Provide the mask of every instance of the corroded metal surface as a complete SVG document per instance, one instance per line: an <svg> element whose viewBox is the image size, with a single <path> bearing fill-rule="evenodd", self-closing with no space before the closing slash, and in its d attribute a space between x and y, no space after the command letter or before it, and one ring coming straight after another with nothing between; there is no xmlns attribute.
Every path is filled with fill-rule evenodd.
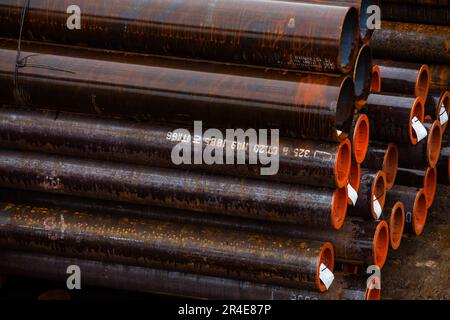
<svg viewBox="0 0 450 320"><path fill-rule="evenodd" d="M87 285L132 291L169 294L177 296L204 299L247 300L364 300L366 296L366 279L361 276L337 273L330 289L326 293L321 293L244 281L193 274L159 269L155 269L107 263L98 261L77 259L47 255L9 251L1 251L0 256L0 270L5 274L41 278L65 283L67 276L66 270L68 265L78 265L82 271L83 284Z"/></svg>
<svg viewBox="0 0 450 320"><path fill-rule="evenodd" d="M417 97L419 96L425 100L428 96L430 83L430 74L428 66L419 64L387 60L375 60L374 64L378 65L380 69L381 83L381 92L384 93L396 94L404 96L413 96Z"/></svg>
<svg viewBox="0 0 450 320"><path fill-rule="evenodd" d="M377 176L381 178L378 179L384 179L385 175L382 171L380 171L369 169L361 169L361 180L360 187L358 191L358 200L354 206L349 206L348 211L348 215L355 217L360 217L364 219L376 219L376 215L374 207L374 200L373 196L375 196L382 209L384 205L385 188L376 188L375 184Z"/></svg>
<svg viewBox="0 0 450 320"><path fill-rule="evenodd" d="M413 98L382 94L371 94L363 111L369 118L371 122L371 129L370 136L372 140L379 141L405 143L412 143L410 134L411 128L411 117L410 119L411 110L416 100ZM418 117L419 121L423 121L423 105L420 117Z"/></svg>
<svg viewBox="0 0 450 320"><path fill-rule="evenodd" d="M6 41L4 49L0 49L0 102L20 104L59 110L98 114L116 114L134 118L193 124L194 120L202 120L205 127L234 128L279 129L282 136L339 141L346 138L351 125L354 102L354 85L350 77L342 77L303 73L286 74L279 72L263 72L258 69L230 67L195 63L183 60L148 59L136 58L139 63L133 64L133 57L127 62L119 58L121 62L106 60L110 55L80 50L76 56L69 56L74 51L57 48L59 55L54 55L36 46L32 46L37 52L22 52L22 58L28 57L15 76L17 51ZM344 133L338 135L337 129Z"/></svg>
<svg viewBox="0 0 450 320"><path fill-rule="evenodd" d="M0 209L0 247L18 250L25 250L122 264L181 271L301 288L315 288L318 282L318 273L321 251L324 247L324 243L293 239L272 237L184 224L180 225L168 222L128 217L119 217L100 212L93 213L2 203ZM326 265L333 270L333 261L322 261Z"/></svg>
<svg viewBox="0 0 450 320"><path fill-rule="evenodd" d="M251 147L245 140L231 140L224 143L225 131L223 140L206 141L189 129L190 134L173 133L179 127L172 125L151 124L49 111L34 111L3 107L0 111L0 146L7 148L110 161L139 164L145 166L183 169L244 177L259 178L296 184L303 184L334 188L346 186L348 178L345 174L336 171L341 170L348 172L351 145L345 155L341 155L343 165L336 167L336 159L340 144L284 138L280 138L279 145L260 142ZM200 152L202 155L208 145L223 151L223 156L216 156L221 159L221 164L188 164L175 165L172 160L172 150L182 142L184 147L189 147L192 154L190 158L193 163L196 144L202 143L203 147ZM261 155L270 155L272 161L279 161L279 172L275 175L261 176L261 168L268 166L260 163L250 164L250 156L257 157ZM227 152L236 152L243 150L245 157L245 164L237 164L237 155L232 157L234 164L226 164Z"/></svg>
<svg viewBox="0 0 450 320"><path fill-rule="evenodd" d="M407 61L416 61L422 63L427 63L450 64L450 53L448 49L450 38L450 27L421 24L406 23L394 22L383 20L381 29L375 30L371 41L371 45L375 56L388 59L395 59Z"/></svg>
<svg viewBox="0 0 450 320"><path fill-rule="evenodd" d="M374 221L366 221L356 218L347 219L342 229L338 231L319 228L309 228L296 225L259 221L229 217L218 217L203 213L153 207L148 207L80 198L4 189L0 189L0 201L10 201L24 205L65 208L75 211L98 212L107 212L117 217L142 217L172 222L181 225L191 225L210 226L222 230L239 231L269 235L274 235L291 239L304 239L316 241L333 243L335 250L335 261L343 262L361 265L373 263L373 240L375 230L378 224Z"/></svg>
<svg viewBox="0 0 450 320"><path fill-rule="evenodd" d="M182 56L219 61L226 61L259 65L331 72L349 71L354 63L358 41L356 28L351 36L353 41L348 44L352 49L348 63L339 63L346 58L340 59L341 39L344 19L348 14L357 26L357 10L352 8L271 1L256 2L252 0L190 0L186 1L172 0L120 0L102 1L78 0L76 4L80 7L82 14L82 22L81 29L74 32L67 31L67 8L74 3L69 0L51 0L49 1L31 1L26 14L23 34L30 39L113 49ZM1 35L8 37L18 37L20 16L24 2L19 0L2 0L0 4L2 19L0 25Z"/></svg>
<svg viewBox="0 0 450 320"><path fill-rule="evenodd" d="M410 5L398 3L385 3L383 2L381 7L383 19L395 21L426 24L437 25L450 26L450 7L443 7L423 5Z"/></svg>
<svg viewBox="0 0 450 320"><path fill-rule="evenodd" d="M4 187L64 194L149 205L154 205L205 212L300 224L329 228L333 228L342 224L346 207L340 215L332 215L333 207L334 189L323 189L296 185L284 184L194 173L178 170L162 169L110 163L33 153L2 150L0 154L0 185Z"/></svg>

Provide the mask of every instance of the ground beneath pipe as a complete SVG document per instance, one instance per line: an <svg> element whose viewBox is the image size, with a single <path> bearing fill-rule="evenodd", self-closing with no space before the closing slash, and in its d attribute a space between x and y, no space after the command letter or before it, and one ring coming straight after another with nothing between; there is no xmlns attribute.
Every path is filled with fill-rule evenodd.
<svg viewBox="0 0 450 320"><path fill-rule="evenodd" d="M438 185L436 197L434 204L430 210L424 233L421 237L417 237L410 235L405 235L398 251L390 250L388 260L382 272L382 295L383 299L450 299L450 281L448 277L450 273L450 232L450 187L446 186Z"/></svg>

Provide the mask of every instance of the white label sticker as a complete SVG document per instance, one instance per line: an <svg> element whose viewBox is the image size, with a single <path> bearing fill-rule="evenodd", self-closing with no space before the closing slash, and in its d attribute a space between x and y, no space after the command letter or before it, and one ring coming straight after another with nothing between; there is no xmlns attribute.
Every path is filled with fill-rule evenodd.
<svg viewBox="0 0 450 320"><path fill-rule="evenodd" d="M425 138L428 134L426 129L423 125L418 119L417 117L414 117L412 121L412 126L416 134L418 142L419 142Z"/></svg>
<svg viewBox="0 0 450 320"><path fill-rule="evenodd" d="M321 281L322 281L326 288L328 290L334 280L334 275L332 271L327 268L323 263L321 263L320 268L320 272L319 277Z"/></svg>
<svg viewBox="0 0 450 320"><path fill-rule="evenodd" d="M342 131L338 130L337 129L337 134L339 137L342 133Z"/></svg>
<svg viewBox="0 0 450 320"><path fill-rule="evenodd" d="M440 124L443 125L448 122L449 118L448 117L447 110L446 112L445 106L441 106L440 113Z"/></svg>
<svg viewBox="0 0 450 320"><path fill-rule="evenodd" d="M380 218L382 214L382 209L380 204L375 195L374 194L373 201L373 207L375 212L377 216L377 219L381 219Z"/></svg>
<svg viewBox="0 0 450 320"><path fill-rule="evenodd" d="M358 198L358 195L356 191L351 185L350 182L347 187L348 191L348 195L349 199L353 202L352 203L354 207L356 203Z"/></svg>

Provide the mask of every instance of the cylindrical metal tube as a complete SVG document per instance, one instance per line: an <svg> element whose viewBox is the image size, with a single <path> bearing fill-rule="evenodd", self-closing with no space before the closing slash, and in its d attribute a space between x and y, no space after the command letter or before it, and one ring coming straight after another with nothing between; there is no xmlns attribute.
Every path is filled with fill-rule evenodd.
<svg viewBox="0 0 450 320"><path fill-rule="evenodd" d="M234 133L230 136L206 138L202 129L198 132L192 128L181 131L176 126L152 124L51 111L32 111L5 107L0 110L0 147L48 153L109 161L132 163L146 166L183 169L244 177L259 178L295 184L302 184L333 188L346 186L350 172L351 158L351 146L348 139L338 143L281 138L279 144L256 141L247 144L245 133L240 138ZM278 173L271 175L262 175L261 169L266 166L257 161L260 155L269 156L272 161L278 161ZM193 164L197 153L202 157L207 148L214 148L216 164ZM189 152L190 163L175 164L171 154L177 146L183 147L183 152ZM238 151L242 151L245 164L238 164ZM361 124L356 137L358 142L362 139L360 131L364 129ZM232 161L228 165L227 158L229 153ZM201 147L197 150L196 145L200 143ZM358 147L363 148L362 143L358 143Z"/></svg>
<svg viewBox="0 0 450 320"><path fill-rule="evenodd" d="M382 171L374 171L366 169L361 169L361 181L358 193L358 200L354 206L349 207L348 212L348 216L354 216L361 217L365 219L369 219L372 218L379 221L385 203L386 191L385 173Z"/></svg>
<svg viewBox="0 0 450 320"><path fill-rule="evenodd" d="M399 22L394 22L383 20L381 29L375 30L371 41L371 45L375 56L384 59L392 59L404 61L416 61L422 63L431 63L450 64L450 54L448 50L448 42L450 38L450 27Z"/></svg>
<svg viewBox="0 0 450 320"><path fill-rule="evenodd" d="M144 167L40 154L1 150L0 155L0 185L4 187L73 195L108 200L192 210L195 211L246 217L257 219L295 223L313 226L339 229L344 223L347 207L347 188L333 189L323 189L303 186L219 176L175 170Z"/></svg>
<svg viewBox="0 0 450 320"><path fill-rule="evenodd" d="M71 32L67 28L67 8L74 3L69 0L30 1L25 17L23 33L24 37L36 40L101 48L142 52L228 62L233 62L274 67L283 67L323 72L349 72L355 61L358 44L358 11L351 7L331 6L271 1L237 0L153 0L149 1L135 0L115 0L104 2L95 2L88 0L78 0L77 4L82 11L82 29ZM0 1L0 14L3 18L0 23L0 34L6 37L17 37L21 12L24 1Z"/></svg>
<svg viewBox="0 0 450 320"><path fill-rule="evenodd" d="M401 144L398 146L399 152L399 156L398 160L399 166L403 168L418 169L422 170L428 167L435 167L440 156L442 141L442 133L439 121L436 120L432 123L423 123L428 132L428 137L415 145L405 144Z"/></svg>
<svg viewBox="0 0 450 320"><path fill-rule="evenodd" d="M367 45L363 45L360 50L358 54L354 69L352 71L355 88L355 92L356 108L361 109L366 103L368 97L370 93L370 89L372 82L372 69L373 63L372 56L372 52L371 48Z"/></svg>
<svg viewBox="0 0 450 320"><path fill-rule="evenodd" d="M382 14L383 19L396 21L425 24L435 25L450 26L450 7L442 7L423 5L407 5L399 3L391 3L393 2L385 3L383 2L381 6Z"/></svg>
<svg viewBox="0 0 450 320"><path fill-rule="evenodd" d="M390 3L397 3L404 4L419 5L434 6L441 7L445 7L450 5L450 1L448 0L380 0L381 4Z"/></svg>
<svg viewBox="0 0 450 320"><path fill-rule="evenodd" d="M362 163L362 167L374 170L381 170L385 173L386 177L386 188L390 189L394 186L396 179L398 167L398 148L396 144L392 143L371 142L369 146L367 154L364 162Z"/></svg>
<svg viewBox="0 0 450 320"><path fill-rule="evenodd" d="M30 193L2 190L1 197L6 202L13 202L28 206L38 206L69 209L73 211L105 212L118 217L126 217L135 216L171 222L180 225L191 225L208 226L223 230L238 231L268 235L273 235L288 239L302 239L333 243L335 250L335 261L360 264L375 264L382 267L386 259L389 242L387 225L377 223L373 221L366 222L359 219L350 219L340 231L303 227L297 225L266 222L228 217L215 217L207 214L161 208L134 206L126 204L117 204L103 201L65 197L35 193Z"/></svg>
<svg viewBox="0 0 450 320"><path fill-rule="evenodd" d="M427 98L429 91L430 83L431 79L429 67L426 65L419 65L412 63L401 62L389 60L375 60L374 63L379 66L381 79L381 92L384 93L408 96L421 97L424 102Z"/></svg>
<svg viewBox="0 0 450 320"><path fill-rule="evenodd" d="M205 127L233 128L279 129L282 136L299 137L335 141L346 139L351 126L354 107L354 86L351 78L306 73L290 74L263 72L259 69L223 67L192 62L157 59L149 59L145 65L102 60L97 54L80 53L83 57L22 52L22 57L27 57L16 74L16 50L0 49L0 101L6 104L12 103L68 111L99 114L117 114L135 118L154 119L164 122L179 122L192 124L196 120L202 120Z"/></svg>
<svg viewBox="0 0 450 320"><path fill-rule="evenodd" d="M370 17L368 10L369 7L373 5L379 5L379 0L286 0L293 2L304 2L308 3L328 5L349 7L353 7L358 10L359 14L359 28L360 38L363 43L367 43L370 39L373 33L373 29L368 28L368 21Z"/></svg>
<svg viewBox="0 0 450 320"><path fill-rule="evenodd" d="M450 89L450 66L448 65L430 64L429 66L431 73L431 79L430 90L433 91L449 91Z"/></svg>
<svg viewBox="0 0 450 320"><path fill-rule="evenodd" d="M48 255L10 251L1 251L0 256L0 271L5 274L16 276L24 276L62 282L67 280L67 267L71 265L78 265L82 271L82 278L85 285L140 292L166 294L183 297L203 299L241 300L380 300L381 290L375 286L367 288L367 279L361 276L336 273L333 284L327 292L321 293L237 280L173 271L115 264L97 261L54 256Z"/></svg>
<svg viewBox="0 0 450 320"><path fill-rule="evenodd" d="M404 231L405 225L405 209L403 203L398 201L394 203L386 203L383 214L383 219L388 222L389 228L389 232L390 246L393 250L397 250L400 246Z"/></svg>
<svg viewBox="0 0 450 320"><path fill-rule="evenodd" d="M450 91L445 91L441 93L436 92L432 92L428 97L425 104L425 116L429 117L433 120L438 120L441 125L442 132L446 132L445 131L449 122L450 112Z"/></svg>
<svg viewBox="0 0 450 320"><path fill-rule="evenodd" d="M3 203L0 207L0 243L3 248L26 251L33 251L47 254L66 255L76 258L97 260L114 263L188 272L300 288L314 288L320 291L325 291L327 287L320 281L321 263L333 271L334 264L334 247L329 243L273 237L185 224L181 225L162 221L128 217L119 217L100 212L90 213L51 208L44 208Z"/></svg>
<svg viewBox="0 0 450 320"><path fill-rule="evenodd" d="M412 144L417 144L418 141L416 132L413 128L413 118L416 117L422 124L424 120L424 102L419 98L410 98L391 95L371 94L363 111L369 117L371 124L371 129L370 136L372 140L390 142L394 142Z"/></svg>
<svg viewBox="0 0 450 320"><path fill-rule="evenodd" d="M423 188L427 201L427 207L430 208L434 201L436 193L437 185L437 172L436 168L429 167L425 170L417 170L411 169L399 168L398 173L397 180L397 184L405 186L413 187L418 188Z"/></svg>
<svg viewBox="0 0 450 320"><path fill-rule="evenodd" d="M423 189L419 189L411 187L401 186L396 186L396 187L388 191L386 196L388 204L389 203L400 201L404 204L405 212L405 232L414 234L418 236L422 234L426 223L428 211L426 197Z"/></svg>
<svg viewBox="0 0 450 320"><path fill-rule="evenodd" d="M364 160L366 156L370 138L370 125L368 117L364 114L355 114L353 121L352 127L350 131L350 137L352 144L352 149L354 158L358 164L361 164Z"/></svg>

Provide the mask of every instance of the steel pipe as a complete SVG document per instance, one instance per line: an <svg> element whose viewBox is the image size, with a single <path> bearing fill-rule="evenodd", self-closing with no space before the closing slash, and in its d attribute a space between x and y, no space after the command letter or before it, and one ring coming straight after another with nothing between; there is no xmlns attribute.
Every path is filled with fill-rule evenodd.
<svg viewBox="0 0 450 320"><path fill-rule="evenodd" d="M442 130L439 121L435 121L432 123L425 123L424 125L428 132L427 138L421 141L416 146L401 144L398 146L399 152L398 162L400 167L404 168L419 169L424 169L429 166L431 167L435 167L439 159L442 143Z"/></svg>
<svg viewBox="0 0 450 320"><path fill-rule="evenodd" d="M425 170L418 170L401 168L398 170L398 174L397 183L400 185L419 188L423 188L427 201L427 208L431 207L434 201L436 193L437 187L437 181L438 177L436 168L429 167Z"/></svg>
<svg viewBox="0 0 450 320"><path fill-rule="evenodd" d="M352 142L352 146L353 156L357 163L360 164L363 162L366 156L370 138L370 125L368 117L364 114L355 114L351 130L350 131L350 138Z"/></svg>
<svg viewBox="0 0 450 320"><path fill-rule="evenodd" d="M450 27L421 24L394 22L383 20L381 29L375 30L371 41L371 45L375 57L386 59L392 59L404 61L415 61L421 63L429 63L450 64L450 54L447 49L447 44L450 37Z"/></svg>
<svg viewBox="0 0 450 320"><path fill-rule="evenodd" d="M433 120L439 120L443 134L447 127L449 121L450 113L450 91L446 91L441 93L433 92L429 95L426 101L425 106L425 115L429 117Z"/></svg>
<svg viewBox="0 0 450 320"><path fill-rule="evenodd" d="M423 189L419 189L411 187L401 186L396 186L395 188L388 191L386 197L388 203L400 201L404 204L405 210L405 232L419 236L423 233L427 218L428 213L426 196Z"/></svg>
<svg viewBox="0 0 450 320"><path fill-rule="evenodd" d="M381 79L381 93L395 94L405 96L421 97L424 102L428 96L431 78L429 67L426 65L419 65L412 63L401 62L389 60L375 60L374 63L379 66Z"/></svg>
<svg viewBox="0 0 450 320"><path fill-rule="evenodd" d="M163 294L200 299L243 300L380 300L381 290L377 288L375 279L370 283L374 285L367 287L367 281L364 277L339 273L335 274L334 283L327 292L321 293L250 282L166 270L114 264L104 262L30 253L3 251L0 254L0 270L9 275L31 277L66 283L67 275L66 271L68 265L78 265L82 271L82 283L85 285L132 291Z"/></svg>
<svg viewBox="0 0 450 320"><path fill-rule="evenodd" d="M386 188L390 189L394 186L396 179L398 167L398 148L396 144L390 143L389 144L383 143L379 143L371 142L368 149L367 155L364 162L362 163L362 167L374 170L381 170L385 173L386 177Z"/></svg>
<svg viewBox="0 0 450 320"><path fill-rule="evenodd" d="M44 254L67 255L74 258L89 259L113 263L194 273L299 288L308 288L326 292L326 288L319 278L322 263L332 271L334 266L334 247L329 243L264 236L248 233L185 224L181 225L162 221L138 218L113 216L105 212L86 213L54 208L45 208L4 203L0 207L0 246L14 250L33 251Z"/></svg>
<svg viewBox="0 0 450 320"><path fill-rule="evenodd" d="M422 124L424 121L424 102L419 98L412 98L381 94L371 94L363 111L369 118L371 123L371 129L370 136L372 140L390 142L404 143L416 145L418 141L418 138L412 124L415 116Z"/></svg>
<svg viewBox="0 0 450 320"><path fill-rule="evenodd" d="M339 188L346 186L350 172L351 158L351 146L348 139L337 143L281 138L278 144L254 142L251 146L246 140L240 140L233 135L232 140L224 142L226 138L212 140L203 136L203 130L199 135L191 128L186 129L189 133L177 132L177 126L152 124L51 111L24 110L4 107L0 111L0 147L102 160L137 164L145 166L182 169L243 177L259 178L295 184L301 184ZM196 153L203 155L209 146L221 151L223 155L213 157L219 163L213 164L175 164L172 158L173 150L181 144L190 155L188 159L196 159ZM261 170L264 166L259 160L257 164L250 164L250 157L257 159L260 155L269 156L272 161L278 161L278 174L261 176ZM363 122L354 133L357 150L362 152L364 135L369 135L368 130ZM245 157L245 164L238 164L238 150L243 150ZM232 153L233 164L227 164L227 153ZM201 143L202 147L197 152L196 143Z"/></svg>
<svg viewBox="0 0 450 320"><path fill-rule="evenodd" d="M362 265L367 264L376 264L381 268L386 260L389 243L389 233L387 224L371 221L364 221L360 219L349 219L340 231L303 227L296 225L259 221L229 217L215 217L208 214L152 207L148 207L86 199L60 196L11 190L1 190L1 199L10 202L18 203L22 206L38 206L68 209L72 211L101 212L107 212L116 217L139 217L164 221L182 225L193 225L216 228L221 230L240 231L254 234L271 235L288 239L304 239L313 241L332 242L335 248L335 261Z"/></svg>
<svg viewBox="0 0 450 320"><path fill-rule="evenodd" d="M397 3L383 3L381 7L382 17L387 20L414 23L435 25L450 26L450 11L449 7L441 7L425 5L408 5Z"/></svg>
<svg viewBox="0 0 450 320"><path fill-rule="evenodd" d="M153 168L80 159L14 151L0 150L0 186L19 189L40 191L141 204L193 210L194 211L229 215L274 221L287 222L312 226L338 229L344 224L347 208L347 188L335 189L323 189L310 187L211 175L176 170Z"/></svg>
<svg viewBox="0 0 450 320"><path fill-rule="evenodd" d="M361 181L358 193L358 200L354 206L350 206L348 210L348 215L368 219L373 218L371 219L379 220L385 203L386 193L385 173L382 171L374 171L366 169L361 169Z"/></svg>
<svg viewBox="0 0 450 320"><path fill-rule="evenodd" d="M400 247L404 231L405 225L405 212L404 203L398 201L394 203L386 203L383 214L383 219L387 222L389 226L389 230L390 248L396 251Z"/></svg>
<svg viewBox="0 0 450 320"><path fill-rule="evenodd" d="M192 125L195 120L202 120L205 127L234 128L279 129L282 136L298 137L342 142L348 135L352 121L354 106L354 86L351 78L306 73L290 74L264 72L259 69L228 67L219 67L214 64L155 58L145 60L141 57L136 58L136 64L102 60L109 58L103 53L58 48L64 55L46 54L51 49L32 46L38 52L22 52L22 57L28 57L15 75L17 50L0 49L0 102L7 104L16 104L81 113L124 115L133 118L158 120L162 122L177 122Z"/></svg>
<svg viewBox="0 0 450 320"><path fill-rule="evenodd" d="M40 1L31 1L26 13L23 32L24 37L34 40L102 48L177 56L218 61L336 73L345 73L351 70L355 61L358 45L358 12L355 8L272 1L234 0L152 0L148 1L136 0L115 0L104 2L85 0L76 1L82 12L82 28L71 33L67 28L67 8L74 3L69 0L49 0L44 2ZM0 24L1 36L13 38L18 36L20 17L24 5L24 1L2 0L0 4L2 20Z"/></svg>

